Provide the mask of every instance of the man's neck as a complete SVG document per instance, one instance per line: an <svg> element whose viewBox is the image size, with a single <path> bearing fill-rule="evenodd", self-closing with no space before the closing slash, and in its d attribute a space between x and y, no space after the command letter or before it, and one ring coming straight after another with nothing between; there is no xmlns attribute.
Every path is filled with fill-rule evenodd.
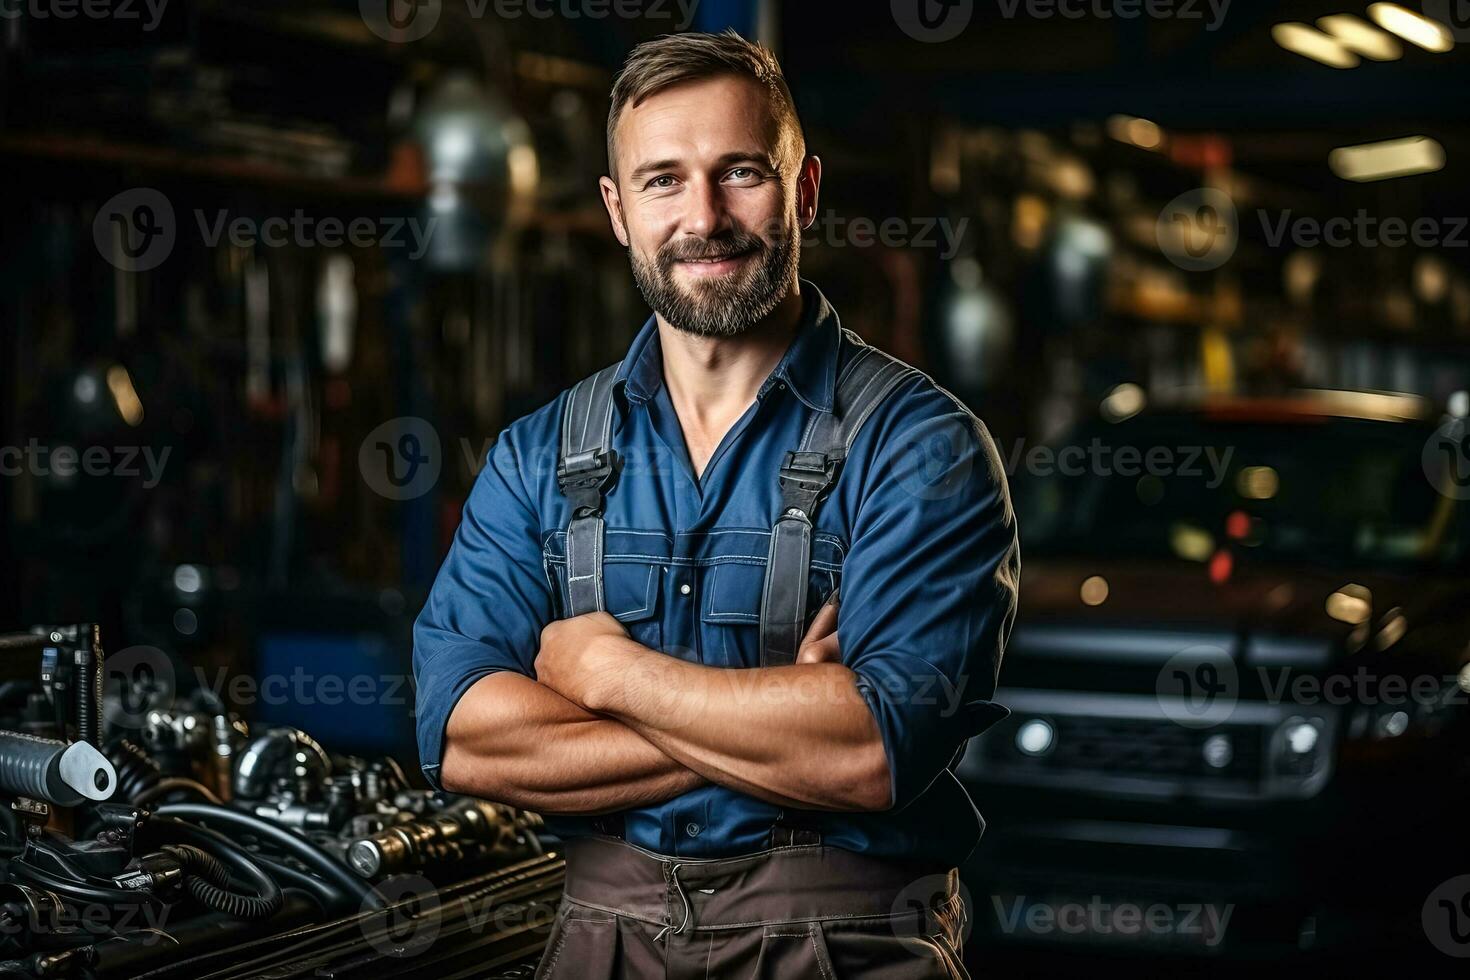
<svg viewBox="0 0 1470 980"><path fill-rule="evenodd" d="M672 401L685 426L728 428L753 400L794 339L801 317L803 302L796 283L766 318L737 337L700 337L681 331L666 322L660 314L657 318L663 363L664 380Z"/></svg>

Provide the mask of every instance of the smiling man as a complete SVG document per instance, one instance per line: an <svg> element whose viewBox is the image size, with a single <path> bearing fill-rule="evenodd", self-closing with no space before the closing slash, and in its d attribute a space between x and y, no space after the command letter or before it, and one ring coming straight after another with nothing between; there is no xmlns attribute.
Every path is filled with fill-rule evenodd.
<svg viewBox="0 0 1470 980"><path fill-rule="evenodd" d="M568 881L538 977L965 977L959 954L965 921L956 868L976 845L984 824L952 770L967 740L1007 713L990 700L1017 602L1017 534L1000 459L982 424L931 379L844 331L824 295L798 274L800 233L814 221L822 169L806 144L782 71L770 52L730 33L665 36L634 49L613 88L603 200L652 315L622 359L501 433L472 492L450 552L415 628L418 733L424 773L434 785L540 812L565 843Z"/></svg>

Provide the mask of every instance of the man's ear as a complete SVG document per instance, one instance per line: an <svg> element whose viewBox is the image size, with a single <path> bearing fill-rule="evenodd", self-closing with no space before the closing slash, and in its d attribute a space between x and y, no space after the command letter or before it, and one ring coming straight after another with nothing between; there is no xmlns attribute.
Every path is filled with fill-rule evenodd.
<svg viewBox="0 0 1470 980"><path fill-rule="evenodd" d="M625 247L629 247L629 239L622 211L619 193L616 183L612 178L605 176L598 179L603 203L608 213L614 233L619 242Z"/></svg>
<svg viewBox="0 0 1470 980"><path fill-rule="evenodd" d="M798 213L801 229L807 229L812 225L816 217L822 170L820 158L815 155L808 155L803 161L797 184L798 196Z"/></svg>

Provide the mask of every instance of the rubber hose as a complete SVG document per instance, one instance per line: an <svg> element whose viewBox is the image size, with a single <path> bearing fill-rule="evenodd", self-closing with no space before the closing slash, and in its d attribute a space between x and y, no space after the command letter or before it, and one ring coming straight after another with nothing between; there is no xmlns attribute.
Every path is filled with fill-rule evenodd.
<svg viewBox="0 0 1470 980"><path fill-rule="evenodd" d="M230 884L229 872L219 860L199 847L187 844L165 845L160 850L173 856L178 860L186 874L193 874L206 879L221 888L228 888Z"/></svg>
<svg viewBox="0 0 1470 980"><path fill-rule="evenodd" d="M212 845L219 849L218 857L194 845L168 845L161 849L179 860L185 871L184 883L190 895L210 909L243 919L267 919L283 908L284 896L276 882L240 849L213 841ZM229 889L230 878L226 865L255 886L256 895L243 895Z"/></svg>
<svg viewBox="0 0 1470 980"><path fill-rule="evenodd" d="M188 821L209 821L233 831L251 833L301 861L312 871L332 884L335 888L367 908L381 908L384 904L382 896L371 888L369 884L351 873L347 866L299 835L256 815L226 807L195 803L180 803L161 806L153 811L156 815L173 817Z"/></svg>
<svg viewBox="0 0 1470 980"><path fill-rule="evenodd" d="M285 887L291 887L304 892L315 900L324 911L335 913L360 912L360 905L357 900L334 887L332 883L306 873L263 854L254 854L255 859Z"/></svg>
<svg viewBox="0 0 1470 980"><path fill-rule="evenodd" d="M132 801L139 794L160 781L162 777L160 768L147 752L126 738L119 738L108 745L103 751L117 772L118 788L114 798L117 802Z"/></svg>
<svg viewBox="0 0 1470 980"><path fill-rule="evenodd" d="M151 803L157 798L177 790L189 790L213 804L222 805L223 801L211 790L197 780L181 777L165 777L132 797L131 801L134 806L143 806Z"/></svg>

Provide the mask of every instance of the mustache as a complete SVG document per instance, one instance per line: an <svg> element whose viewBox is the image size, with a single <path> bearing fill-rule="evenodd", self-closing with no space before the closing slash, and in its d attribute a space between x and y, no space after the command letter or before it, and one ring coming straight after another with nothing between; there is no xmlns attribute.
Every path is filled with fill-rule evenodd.
<svg viewBox="0 0 1470 980"><path fill-rule="evenodd" d="M747 232L733 232L727 235L712 239L691 239L685 238L669 242L659 249L658 258L661 266L666 269L674 262L697 260L717 260L764 250L767 246L764 240L757 235Z"/></svg>

